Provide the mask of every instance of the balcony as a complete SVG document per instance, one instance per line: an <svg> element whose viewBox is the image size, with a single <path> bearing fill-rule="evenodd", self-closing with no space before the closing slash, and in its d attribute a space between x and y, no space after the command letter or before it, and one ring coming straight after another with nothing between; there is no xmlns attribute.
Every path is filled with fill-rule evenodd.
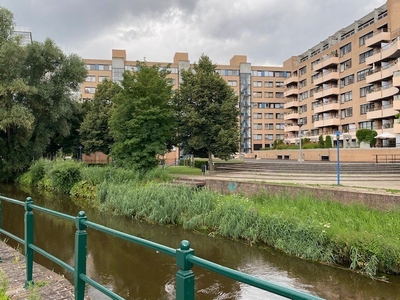
<svg viewBox="0 0 400 300"><path fill-rule="evenodd" d="M381 61L381 51L379 50L375 52L374 53L374 54L366 58L366 61L365 61L367 65L372 65L377 62Z"/></svg>
<svg viewBox="0 0 400 300"><path fill-rule="evenodd" d="M389 86L382 87L382 98L388 98L393 96L399 92L399 89L391 85Z"/></svg>
<svg viewBox="0 0 400 300"><path fill-rule="evenodd" d="M333 117L328 117L322 118L319 120L314 121L314 127L316 128L332 126L338 126L340 125L340 121L339 117L331 116Z"/></svg>
<svg viewBox="0 0 400 300"><path fill-rule="evenodd" d="M393 86L398 87L400 87L400 71L396 71L395 73L394 71L393 78Z"/></svg>
<svg viewBox="0 0 400 300"><path fill-rule="evenodd" d="M366 83L372 83L380 81L391 77L395 75L393 74L399 70L400 70L400 60L395 60L395 61L388 65L382 68L375 69L374 71L370 71L366 78Z"/></svg>
<svg viewBox="0 0 400 300"><path fill-rule="evenodd" d="M324 103L320 105L314 107L314 113L318 114L319 113L331 111L333 110L336 111L340 110L340 103L337 101L334 101L330 102Z"/></svg>
<svg viewBox="0 0 400 300"><path fill-rule="evenodd" d="M383 47L381 51L382 55L381 54L382 59L392 59L396 58L400 56L400 37L398 37L398 38L389 44Z"/></svg>
<svg viewBox="0 0 400 300"><path fill-rule="evenodd" d="M339 80L339 72L336 71L338 70L329 70L324 73L319 77L315 79L314 80L314 84L317 85L334 80Z"/></svg>
<svg viewBox="0 0 400 300"><path fill-rule="evenodd" d="M291 125L287 126L287 124L284 129L284 132L298 132L299 130L299 126L295 125Z"/></svg>
<svg viewBox="0 0 400 300"><path fill-rule="evenodd" d="M298 120L299 118L299 113L297 112L291 112L293 113L288 113L284 115L284 120L294 120L292 119Z"/></svg>
<svg viewBox="0 0 400 300"><path fill-rule="evenodd" d="M382 97L382 90L380 89L376 90L376 89L372 92L367 94L366 97L366 101L368 102L377 101L375 100L380 100Z"/></svg>
<svg viewBox="0 0 400 300"><path fill-rule="evenodd" d="M378 45L382 42L386 42L390 41L390 32L384 31L380 31L382 32L375 33L374 36L373 36L365 41L366 48L367 47L372 47L376 45Z"/></svg>
<svg viewBox="0 0 400 300"><path fill-rule="evenodd" d="M298 83L299 79L297 75L292 75L294 76L289 77L284 80L284 85L286 86L290 84L297 83Z"/></svg>
<svg viewBox="0 0 400 300"><path fill-rule="evenodd" d="M332 84L331 84L318 89L316 93L314 93L314 98L315 100L332 95L339 95L339 89L338 85Z"/></svg>
<svg viewBox="0 0 400 300"><path fill-rule="evenodd" d="M315 65L314 66L314 71L317 71L330 66L337 65L339 64L339 57L336 55L327 56L329 55L325 56L324 56L322 61Z"/></svg>
<svg viewBox="0 0 400 300"><path fill-rule="evenodd" d="M399 111L400 111L400 95L396 95L395 97L394 95L393 108L394 110Z"/></svg>
<svg viewBox="0 0 400 300"><path fill-rule="evenodd" d="M296 98L295 100L290 100L285 103L284 106L285 109L292 108L297 108L299 104L299 102Z"/></svg>
<svg viewBox="0 0 400 300"><path fill-rule="evenodd" d="M400 134L400 123L397 123L398 120L395 120L395 122L393 126L393 133L396 134Z"/></svg>
<svg viewBox="0 0 400 300"><path fill-rule="evenodd" d="M299 93L299 89L296 87L290 87L292 88L288 88L284 93L284 97L288 97L294 95L298 95Z"/></svg>

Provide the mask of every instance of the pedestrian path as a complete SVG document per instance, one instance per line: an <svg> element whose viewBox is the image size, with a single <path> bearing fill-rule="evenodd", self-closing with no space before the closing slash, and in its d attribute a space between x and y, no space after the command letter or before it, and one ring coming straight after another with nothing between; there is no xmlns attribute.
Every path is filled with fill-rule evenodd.
<svg viewBox="0 0 400 300"><path fill-rule="evenodd" d="M4 275L0 277L0 286L4 281L4 276L8 282L7 287L7 295L12 299L40 299L45 300L50 299L59 300L74 299L74 287L67 279L62 276L55 273L36 263L34 263L33 272L33 279L35 283L35 287L26 289L24 288L26 275L25 270L25 256L3 242L0 242L0 256L2 260L0 264L0 269Z"/></svg>

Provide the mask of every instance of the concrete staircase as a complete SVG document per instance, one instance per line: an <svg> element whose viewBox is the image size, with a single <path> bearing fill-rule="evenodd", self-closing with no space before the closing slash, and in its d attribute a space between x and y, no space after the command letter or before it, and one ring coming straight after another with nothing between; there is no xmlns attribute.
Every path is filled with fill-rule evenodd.
<svg viewBox="0 0 400 300"><path fill-rule="evenodd" d="M290 161L279 161L255 160L253 161L249 161L242 163L215 163L215 170L218 172L246 172L269 173L287 173L291 174L295 173L312 174L337 174L337 162L304 162L302 163ZM381 163L377 164L373 163L340 163L340 174L355 174L376 175L380 174L385 175L396 174L400 174L400 164L391 164Z"/></svg>

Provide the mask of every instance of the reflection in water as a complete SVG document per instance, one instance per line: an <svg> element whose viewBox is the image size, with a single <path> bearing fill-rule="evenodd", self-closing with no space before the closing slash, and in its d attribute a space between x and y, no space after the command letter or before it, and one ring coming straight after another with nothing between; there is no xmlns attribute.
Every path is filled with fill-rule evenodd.
<svg viewBox="0 0 400 300"><path fill-rule="evenodd" d="M277 284L297 289L328 299L375 299L384 300L399 299L400 289L400 281L398 276L389 277L390 283L375 281L355 273L287 256L279 252L247 245L240 242L221 239L184 230L175 226L168 227L153 225L123 217L108 216L93 210L85 209L88 220L174 248L177 248L183 239L189 240L196 255L228 267L242 271ZM170 300L175 299L174 286L177 269L174 258L102 233L88 228L88 260L87 272L89 276L127 299L155 299ZM35 243L50 253L72 265L74 261L74 240L75 226L72 222L35 211ZM193 270L196 276L196 299L256 299L285 299L199 268L194 266ZM24 207L3 203L3 226L17 236L23 237L23 221ZM83 208L76 205L67 197L47 198L34 193L33 197L35 204L76 216ZM5 196L23 200L28 195L9 185L0 185L0 192ZM60 267L35 253L35 261L64 275L72 281L72 276ZM89 287L89 294L93 299L100 300L109 298ZM16 247L17 243L9 240L10 245Z"/></svg>

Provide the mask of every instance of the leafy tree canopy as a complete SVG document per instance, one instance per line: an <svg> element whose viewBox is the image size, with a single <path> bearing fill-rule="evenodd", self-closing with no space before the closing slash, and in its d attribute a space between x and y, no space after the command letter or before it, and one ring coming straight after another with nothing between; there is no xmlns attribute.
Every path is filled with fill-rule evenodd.
<svg viewBox="0 0 400 300"><path fill-rule="evenodd" d="M180 145L185 149L193 149L197 150L204 149L208 152L209 164L212 167L212 156L214 155L226 160L234 153L238 151L239 139L238 120L239 112L237 106L238 100L233 91L216 71L216 67L207 56L202 55L196 65L191 69L182 72L182 82L175 98L176 112L179 120L178 135L177 139Z"/></svg>
<svg viewBox="0 0 400 300"><path fill-rule="evenodd" d="M165 154L172 139L175 132L175 118L173 106L171 105L172 91L172 86L167 72L160 69L158 65L151 66L147 66L145 62L137 62L138 72L124 72L122 83L122 90L115 96L109 124L112 135L115 141L112 147L111 153L114 161L127 167L132 167L143 172L158 166L158 161L157 156Z"/></svg>
<svg viewBox="0 0 400 300"><path fill-rule="evenodd" d="M367 143L372 147L376 144L376 140L375 137L377 136L377 132L375 130L367 129L359 129L358 131L357 129L356 136L359 144L360 143L362 142Z"/></svg>
<svg viewBox="0 0 400 300"><path fill-rule="evenodd" d="M86 77L86 70L81 59L75 55L66 56L49 38L44 43L34 42L26 46L21 45L18 37L13 37L13 14L4 8L0 8L0 121L0 169L3 179L13 178L27 167L33 159L37 159L43 155L52 138L57 135L66 136L70 134L70 120L74 111L74 105L70 95L78 89L79 84Z"/></svg>
<svg viewBox="0 0 400 300"><path fill-rule="evenodd" d="M121 86L112 81L106 80L98 85L93 99L90 103L90 108L81 125L79 130L84 151L87 154L99 151L104 153L107 155L110 153L112 144L113 144L114 140L110 132L108 122L111 115L111 108L113 99L121 90Z"/></svg>

